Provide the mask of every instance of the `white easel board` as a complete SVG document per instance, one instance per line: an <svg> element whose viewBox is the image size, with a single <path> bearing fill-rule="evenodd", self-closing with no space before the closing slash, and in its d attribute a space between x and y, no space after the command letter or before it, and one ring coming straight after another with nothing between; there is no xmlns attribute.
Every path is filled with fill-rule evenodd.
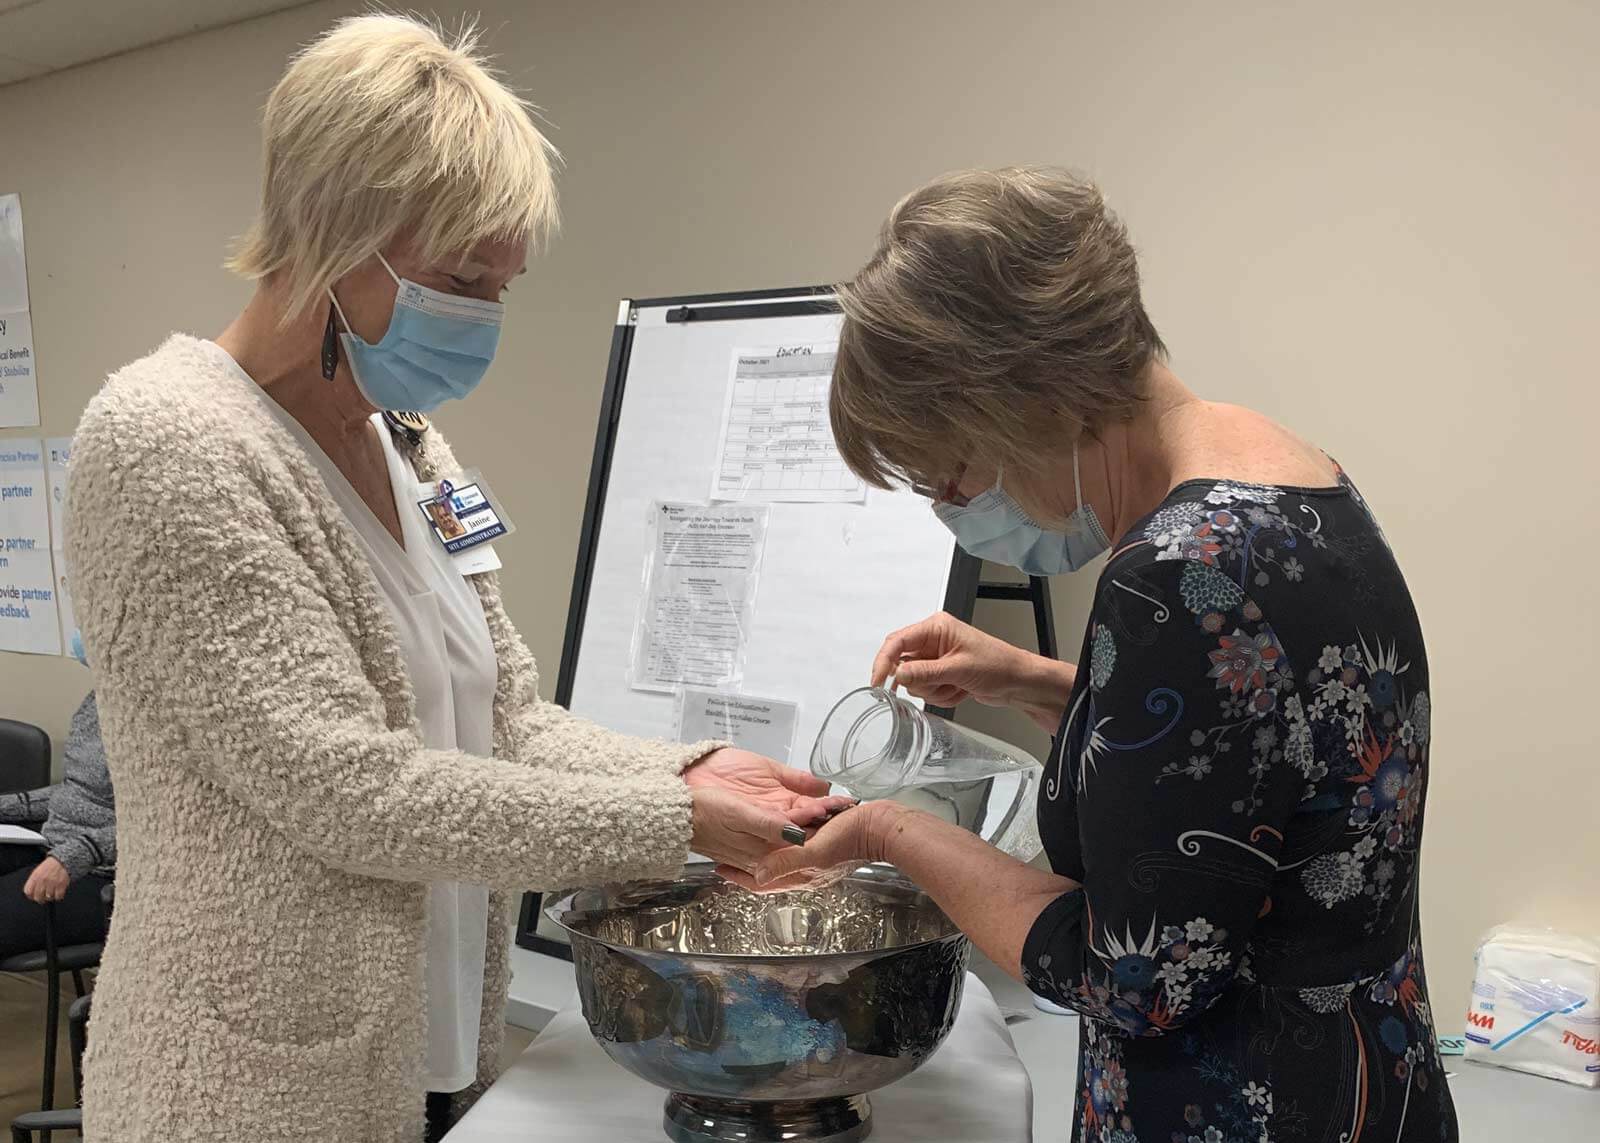
<svg viewBox="0 0 1600 1143"><path fill-rule="evenodd" d="M670 322L667 317L685 301L624 304L618 320L632 325L631 342L624 354L607 474L589 568L589 589L578 635L569 632L567 656L576 655L569 703L573 712L629 734L673 738L678 716L677 697L630 687L630 655L643 592L650 512L657 501L709 502L730 388L734 351L835 343L841 319L837 313L761 314L762 309L783 310L781 300L722 297L694 307L700 315L724 303L752 316ZM772 503L752 625L748 632L742 681L726 689L798 704L789 763L804 768L823 717L841 695L867 683L873 657L886 633L938 611L944 604L956 545L923 498L907 491L866 490L863 502Z"/></svg>

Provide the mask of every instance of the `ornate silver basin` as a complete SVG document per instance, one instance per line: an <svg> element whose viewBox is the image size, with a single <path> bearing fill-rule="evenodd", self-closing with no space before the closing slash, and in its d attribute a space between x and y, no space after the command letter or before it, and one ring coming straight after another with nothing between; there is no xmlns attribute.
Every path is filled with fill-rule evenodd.
<svg viewBox="0 0 1600 1143"><path fill-rule="evenodd" d="M680 879L568 892L545 912L570 935L583 1011L592 1032L610 1057L636 1075L669 1091L664 1130L677 1143L788 1141L846 1143L867 1138L871 1125L867 1093L908 1075L931 1055L949 1032L959 1006L969 951L966 940L930 899L890 866L868 866L825 888L768 895L753 895L720 879L709 865L690 865Z"/></svg>

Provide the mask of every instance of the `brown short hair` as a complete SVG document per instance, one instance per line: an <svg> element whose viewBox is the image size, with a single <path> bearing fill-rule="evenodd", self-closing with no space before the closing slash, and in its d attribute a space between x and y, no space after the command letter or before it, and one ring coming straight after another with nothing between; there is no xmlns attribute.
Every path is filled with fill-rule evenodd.
<svg viewBox="0 0 1600 1143"><path fill-rule="evenodd" d="M1143 378L1151 362L1167 352L1142 304L1136 255L1124 228L1093 183L1058 169L1031 166L948 174L910 193L894 207L868 264L838 291L844 319L830 397L830 414L837 445L849 468L877 487L906 481L937 488L965 461L1032 471L1081 431L1131 416L1140 401Z"/></svg>

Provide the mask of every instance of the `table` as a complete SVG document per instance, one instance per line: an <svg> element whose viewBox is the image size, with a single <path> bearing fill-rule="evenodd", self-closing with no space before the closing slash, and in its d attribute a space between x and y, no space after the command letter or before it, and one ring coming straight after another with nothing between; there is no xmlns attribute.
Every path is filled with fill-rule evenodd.
<svg viewBox="0 0 1600 1143"><path fill-rule="evenodd" d="M1543 1143L1597 1143L1600 1139L1600 1092L1451 1057L1447 1065L1464 1143L1499 1143L1507 1139ZM972 968L1007 1021L1010 1041L1033 1083L1031 1090L1033 1138L1038 1143L1064 1143L1071 1135L1078 1040L1078 1018L1048 1015L1035 1010L1028 990L975 953ZM549 1014L566 1008L575 994L570 963L518 949L518 987L528 996L522 1006L542 1025ZM503 1080L484 1098L503 1108L512 1090L522 1091L502 1115L521 1118L517 1133L492 1133L492 1125L470 1115L472 1134L461 1134L468 1121L450 1135L450 1143L487 1143L514 1138L532 1143L561 1136L535 1133L526 1124L546 1098L543 1088L520 1079L514 1090ZM928 1065L902 1083L917 1085L941 1074L949 1044ZM628 1143L662 1143L666 1136L634 1125L634 1131L613 1136ZM602 1074L609 1068L627 1081L632 1079L601 1055L582 1066ZM546 1066L545 1056L533 1056L543 1037L512 1071L520 1075L523 1065ZM897 1085L873 1098L877 1108L898 1097ZM566 1067L564 1047L550 1053L550 1067ZM965 1139L965 1135L934 1131L924 1140ZM975 1101L983 1114L1001 1101L997 1097ZM659 1121L659 1099L655 1099L653 1123ZM980 1130L973 1139L991 1139ZM881 1124L876 1143L884 1140Z"/></svg>
<svg viewBox="0 0 1600 1143"><path fill-rule="evenodd" d="M1447 1057L1450 1089L1457 1110L1461 1143L1502 1143L1506 1140L1525 1140L1529 1143L1600 1143L1600 1090L1583 1088L1537 1076ZM1019 1054L1035 1082L1034 1139L1039 1143L1065 1143L1071 1136L1079 1018L1046 1014L1032 1008L1030 992L988 962L973 965L1010 1021L1010 1030Z"/></svg>
<svg viewBox="0 0 1600 1143"><path fill-rule="evenodd" d="M608 1058L589 1033L573 991L569 1002L448 1136L446 1143L541 1143L589 1138L614 1143L663 1143L662 1114L666 1092L633 1076ZM982 980L969 974L959 1017L944 1045L924 1066L899 1082L870 1095L874 1124L871 1143L925 1143L929 1140L960 1140L964 1143L1031 1143L1032 1088L995 1000Z"/></svg>
<svg viewBox="0 0 1600 1143"><path fill-rule="evenodd" d="M1600 1138L1600 1091L1528 1074L1449 1057L1446 1069L1454 1073L1449 1082L1457 1111L1462 1143L1487 1143L1504 1140L1525 1140L1549 1143L1591 1143Z"/></svg>

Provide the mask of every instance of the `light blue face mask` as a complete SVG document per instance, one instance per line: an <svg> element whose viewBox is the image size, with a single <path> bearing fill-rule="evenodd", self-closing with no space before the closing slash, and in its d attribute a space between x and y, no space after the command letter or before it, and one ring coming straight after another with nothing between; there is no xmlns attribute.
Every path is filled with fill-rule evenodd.
<svg viewBox="0 0 1600 1143"><path fill-rule="evenodd" d="M950 530L965 551L980 558L1014 567L1030 575L1048 576L1079 570L1112 546L1093 509L1082 497L1078 447L1074 444L1073 463L1075 499L1078 506L1060 531L1047 530L1034 523L1002 488L998 478L994 487L975 497L966 505L935 504L935 513Z"/></svg>
<svg viewBox="0 0 1600 1143"><path fill-rule="evenodd" d="M464 398L481 382L495 354L504 314L503 304L446 294L400 278L380 253L379 259L397 283L397 297L388 329L380 342L373 346L354 334L331 288L328 294L346 331L339 335L360 393L377 409L431 412L447 400ZM331 378L333 365L324 346L324 375Z"/></svg>

